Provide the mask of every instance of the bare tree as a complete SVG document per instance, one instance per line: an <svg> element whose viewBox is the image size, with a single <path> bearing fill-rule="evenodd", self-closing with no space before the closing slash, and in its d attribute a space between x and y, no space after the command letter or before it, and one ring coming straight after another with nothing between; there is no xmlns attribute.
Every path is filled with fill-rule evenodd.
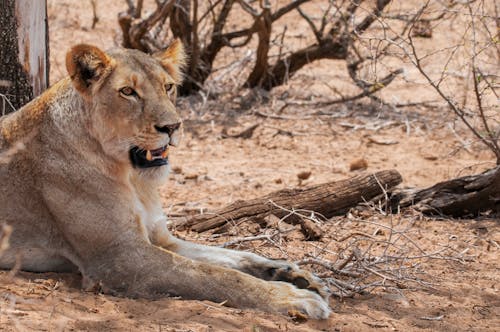
<svg viewBox="0 0 500 332"><path fill-rule="evenodd" d="M244 48L252 51L253 65L240 85L252 88L257 87L269 90L284 83L299 70L307 64L321 59L336 59L345 60L353 77L357 79L357 70L368 59L357 50L358 39L377 22L391 0L378 0L374 3L362 0L322 1L301 0L291 1L284 5L273 5L267 0L256 1L236 0L213 0L201 2L194 0L172 0L156 1L156 8L147 17L142 18L143 1L127 0L128 10L119 14L119 21L123 34L123 46L149 52L164 48L169 40L174 37L181 38L189 51L191 60L183 90L184 94L200 89L214 71L214 63L218 55L225 49L234 50ZM289 42L290 36L302 32L294 31L284 24L282 18L294 16L306 23L309 30L304 37L309 44L302 48L293 48ZM362 88L364 96L379 90L391 82L400 71L388 72L384 78L362 85L356 84Z"/></svg>

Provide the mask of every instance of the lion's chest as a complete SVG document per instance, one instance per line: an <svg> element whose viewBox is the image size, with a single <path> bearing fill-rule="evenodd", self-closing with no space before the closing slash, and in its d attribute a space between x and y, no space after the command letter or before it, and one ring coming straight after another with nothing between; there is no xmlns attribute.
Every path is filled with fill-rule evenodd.
<svg viewBox="0 0 500 332"><path fill-rule="evenodd" d="M133 201L132 205L134 213L137 217L137 222L140 229L143 234L149 239L151 239L153 233L158 224L163 222L164 223L166 222L166 218L164 214L163 210L159 201L155 199L150 199L153 197L144 197L143 193L139 192L136 192Z"/></svg>

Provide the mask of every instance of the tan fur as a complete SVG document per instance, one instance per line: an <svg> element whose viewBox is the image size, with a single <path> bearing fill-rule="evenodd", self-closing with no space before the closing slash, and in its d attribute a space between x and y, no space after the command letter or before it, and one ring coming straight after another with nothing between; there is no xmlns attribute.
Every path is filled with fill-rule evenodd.
<svg viewBox="0 0 500 332"><path fill-rule="evenodd" d="M176 39L172 43L167 49L154 54L153 56L159 60L161 64L164 68L174 80L176 84L180 84L183 78L182 71L186 64L186 56L184 48L180 40Z"/></svg>
<svg viewBox="0 0 500 332"><path fill-rule="evenodd" d="M41 122L45 114L46 110L55 97L59 93L61 89L64 89L68 82L63 80L58 83L47 90L46 92L35 99L30 103L31 107L24 112L16 112L9 116L0 118L0 130L1 137L7 145L11 145L14 143L19 141L28 136L39 128Z"/></svg>
<svg viewBox="0 0 500 332"><path fill-rule="evenodd" d="M67 54L66 59L66 65L68 73L73 82L74 87L85 96L89 96L88 88L92 81L97 82L101 79L109 74L113 69L115 65L114 61L102 51L95 46L84 44L75 45ZM93 73L93 77L86 80L82 75L82 71L83 67Z"/></svg>
<svg viewBox="0 0 500 332"><path fill-rule="evenodd" d="M299 312L314 318L326 318L329 314L327 290L318 278L290 263L268 259L249 253L204 246L179 240L169 233L157 189L168 173L168 167L137 168L130 162L129 151L132 146L149 149L178 144L181 129L167 134L154 128L180 123L180 118L175 108L175 93L166 92L165 85L179 84L182 76L181 69L185 61L182 45L177 40L165 51L152 57L137 51L117 49L104 52L91 45L77 45L68 52L67 67L70 77L60 82L17 112L0 118L0 154L10 152L7 162L0 163L0 219L13 227L10 247L0 258L0 268L14 267L19 256L22 269L33 271L62 271L77 270L82 273L85 286L99 285L103 291L130 296L155 297L169 295L220 302L227 301L228 305L282 313ZM133 88L139 97L122 94L123 87ZM25 145L22 149L12 150L20 141Z"/></svg>

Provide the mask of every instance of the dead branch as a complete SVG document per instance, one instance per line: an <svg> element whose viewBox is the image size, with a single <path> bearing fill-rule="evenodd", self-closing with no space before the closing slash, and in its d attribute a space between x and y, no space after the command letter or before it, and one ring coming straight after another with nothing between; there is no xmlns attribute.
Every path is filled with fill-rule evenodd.
<svg viewBox="0 0 500 332"><path fill-rule="evenodd" d="M500 165L500 147L498 143L498 138L491 129L487 119L483 105L482 96L479 90L479 81L481 78L481 76L478 76L478 70L474 65L472 68L473 77L474 95L475 95L480 118L482 122L483 127L486 132L487 139L490 144L488 145L495 155L497 159L497 165ZM496 91L493 88L492 91Z"/></svg>
<svg viewBox="0 0 500 332"><path fill-rule="evenodd" d="M256 57L256 62L252 71L249 76L245 85L251 87L260 86L265 78L268 71L268 55L270 47L271 32L272 24L271 13L270 8L264 8L259 16L254 23L256 27L259 41L258 43Z"/></svg>
<svg viewBox="0 0 500 332"><path fill-rule="evenodd" d="M318 42L300 50L293 52L288 56L283 59L279 59L275 64L269 67L270 69L265 77L261 77L260 84L252 85L248 83L256 83L247 81L247 86L252 87L258 86L269 90L274 87L282 84L296 72L307 64L320 59L347 59L349 52L349 48L352 44L356 35L361 34L369 28L372 24L381 14L390 1L388 0L379 0L373 12L366 17L360 24L356 26L350 31L345 31L348 26L345 19L352 16L362 1L353 1L346 11L346 14L342 13L333 24L329 32L319 37L319 31L323 30L324 26L319 30L315 28L314 24L308 16L298 8L299 13L309 23Z"/></svg>
<svg viewBox="0 0 500 332"><path fill-rule="evenodd" d="M272 214L268 217L273 217L294 225L299 224L304 235L307 240L317 241L323 237L324 233L322 229L319 224L327 218L319 213L313 211L303 210L291 210L277 204L273 202L271 202L274 206L280 210L279 216L281 216L281 220L277 215Z"/></svg>
<svg viewBox="0 0 500 332"><path fill-rule="evenodd" d="M413 206L424 213L438 215L445 215L459 217L474 215L491 210L496 212L500 212L500 165L495 168L487 171L481 174L462 177L442 182L425 189L396 189L391 191L390 200L390 206L394 211L399 207L404 207Z"/></svg>
<svg viewBox="0 0 500 332"><path fill-rule="evenodd" d="M297 265L317 265L321 266L334 273L334 274L353 277L360 277L360 274L342 270L346 266L345 265L338 267L336 267L330 262L315 258L307 258L300 261L296 262ZM354 255L350 258L354 257Z"/></svg>
<svg viewBox="0 0 500 332"><path fill-rule="evenodd" d="M94 29L96 25L99 21L99 18L97 12L97 7L96 0L91 0L91 4L93 16L92 24L91 25L91 29Z"/></svg>
<svg viewBox="0 0 500 332"><path fill-rule="evenodd" d="M245 201L238 201L214 213L208 213L189 217L180 227L190 227L197 232L201 232L218 227L230 222L243 218L263 218L271 213L281 217L284 211L278 207L283 207L289 210L310 210L321 214L327 218L339 214L345 213L348 209L365 200L369 200L383 192L379 182L383 187L392 188L402 181L401 175L395 170L389 170L367 175L361 175L348 179L314 186L302 189L286 189L271 193L263 197Z"/></svg>
<svg viewBox="0 0 500 332"><path fill-rule="evenodd" d="M145 52L151 52L152 48L148 45L144 39L144 37L154 26L157 23L171 12L176 0L166 0L157 6L156 10L143 20L133 19L140 15L140 10L142 7L142 1L138 0L138 6L134 7L129 4L129 11L120 13L118 19L124 37L123 46L129 48L135 48Z"/></svg>
<svg viewBox="0 0 500 332"><path fill-rule="evenodd" d="M292 228L288 229L290 230L278 231L273 232L275 233L269 234L264 234L253 236L243 237L228 241L219 246L225 248L230 247L246 242L265 240L270 242L274 244L273 238L279 235L282 235L290 232L294 229Z"/></svg>
<svg viewBox="0 0 500 332"><path fill-rule="evenodd" d="M356 26L351 33L354 34L361 34L367 30L372 24L372 23L380 17L384 9L391 1L392 0L377 0L376 6L375 7L372 13L364 18L362 22L357 25Z"/></svg>
<svg viewBox="0 0 500 332"><path fill-rule="evenodd" d="M0 93L0 99L2 108L2 116L6 114L7 113L16 111L16 109L11 102L8 97L4 94ZM1 81L0 81L0 86L2 86L9 87L10 85L8 81L3 80ZM8 82L3 85L1 83L4 82Z"/></svg>
<svg viewBox="0 0 500 332"><path fill-rule="evenodd" d="M254 131L261 125L259 123L255 123L257 124L252 125L238 133L232 134L228 133L226 128L223 129L221 133L221 137L224 138L237 138L250 139L253 135Z"/></svg>
<svg viewBox="0 0 500 332"><path fill-rule="evenodd" d="M339 240L320 243L320 246L310 243L316 248L314 255L309 253L295 263L302 266L308 265L329 285L333 295L340 298L369 293L377 289L388 290L413 288L418 287L432 289L432 283L421 278L427 274L424 263L430 260L439 260L443 262L455 262L465 264L463 257L463 250L458 250L454 244L439 244L429 252L423 249L412 234L418 228L409 216L402 217L389 215L383 221L375 222L364 218L353 218L360 232L352 232L352 223L343 227L343 222L330 229L329 235ZM393 222L393 218L398 218L398 222Z"/></svg>

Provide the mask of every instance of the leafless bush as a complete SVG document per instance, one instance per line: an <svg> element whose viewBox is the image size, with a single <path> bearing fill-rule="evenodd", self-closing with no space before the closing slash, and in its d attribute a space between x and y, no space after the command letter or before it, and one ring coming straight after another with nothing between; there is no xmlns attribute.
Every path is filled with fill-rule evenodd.
<svg viewBox="0 0 500 332"><path fill-rule="evenodd" d="M275 247L286 256L289 247L287 235L295 230L285 220L292 214L302 218L306 218L322 229L325 235L320 242L306 242L309 248L303 258L296 261L298 265L312 270L327 283L333 295L340 298L351 297L357 294L368 294L378 290L393 292L405 289L433 289L436 281L428 269L429 262L440 261L447 264L451 263L466 264L475 257L468 255L468 249L458 249L455 237L450 234L448 243L441 243L431 247L419 240L420 228L416 225L421 215L410 212L405 215L388 215L373 205L363 208L363 216L358 215L358 209L348 214L348 218L342 217L327 219L316 213L304 210L296 211L284 210L288 216L280 219L280 223L270 226L257 235L237 237L225 242L220 246L252 249L251 242L255 245L253 249L269 246ZM286 259L297 259L296 252ZM241 233L240 226L234 225L235 231ZM213 240L222 235L214 234L209 238Z"/></svg>
<svg viewBox="0 0 500 332"><path fill-rule="evenodd" d="M329 254L319 249L313 254L307 254L307 258L298 261L298 265L310 265L314 267L329 285L334 295L340 297L351 297L357 294L367 294L377 289L382 289L390 291L397 291L402 289L433 288L433 281L426 267L427 262L437 260L464 263L472 258L458 251L451 244L442 244L438 248L426 249L414 237L415 230L414 226L415 216L403 218L388 216L389 223L351 216L352 220L365 226L358 227L365 230L364 232L350 230L340 227L336 235L336 258L320 258Z"/></svg>
<svg viewBox="0 0 500 332"><path fill-rule="evenodd" d="M253 88L258 87L269 90L286 82L291 76L308 63L321 59L338 59L346 61L351 77L362 92L355 97L359 98L372 94L389 84L401 70L386 70L385 74L376 76L371 80L364 80L359 77L359 71L367 60L374 60L373 55L359 50L363 45L359 43L360 37L378 28L380 19L391 0L379 0L372 2L361 0L344 0L340 1L328 0L315 1L307 0L286 1L214 0L200 2L196 0L156 0L156 6L146 18L142 18L145 2L141 0L127 0L128 10L119 14L119 21L123 34L123 46L149 52L164 48L172 38L180 38L187 47L191 59L183 92L188 93L200 89L211 75L217 72L231 73L238 72L236 80L239 85ZM232 63L223 60L221 68L215 68L216 58L227 56L229 49L238 54L241 58ZM385 55L379 51L376 56L378 60ZM247 69L248 56L253 64ZM240 77L241 72L245 73L245 78ZM305 26L300 26L301 19Z"/></svg>
<svg viewBox="0 0 500 332"><path fill-rule="evenodd" d="M394 46L402 52L401 56L412 64L435 92L476 138L491 150L495 156L497 164L500 164L500 113L498 107L499 98L498 71L500 64L500 25L498 2L481 0L461 1L436 1L428 0L419 7L408 13L382 17L381 21L385 29L391 30L393 20L398 20L410 25L406 33L396 40L385 38L379 39L381 43ZM427 29L448 27L448 32L446 41L434 44L431 49L423 50L417 37L421 36L421 22L426 22Z"/></svg>

